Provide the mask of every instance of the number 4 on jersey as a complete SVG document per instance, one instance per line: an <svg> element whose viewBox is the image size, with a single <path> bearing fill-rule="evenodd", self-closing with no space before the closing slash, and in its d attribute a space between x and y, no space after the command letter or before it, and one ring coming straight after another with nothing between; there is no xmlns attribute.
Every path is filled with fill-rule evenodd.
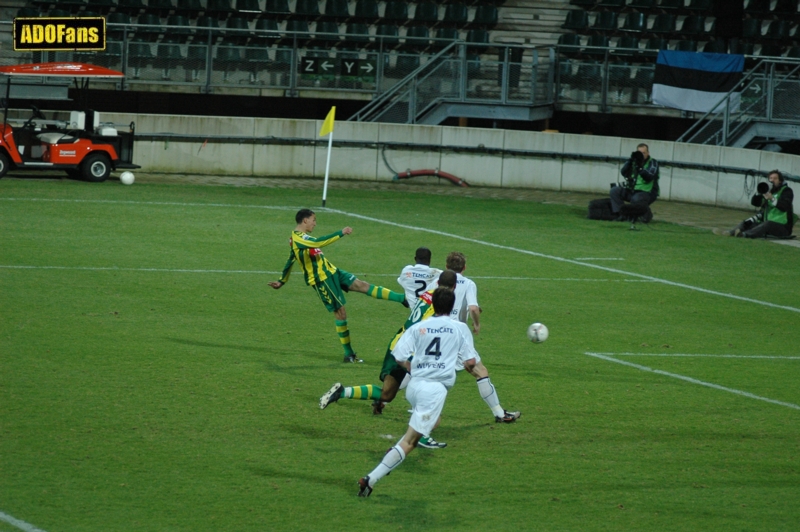
<svg viewBox="0 0 800 532"><path fill-rule="evenodd" d="M428 346L425 351L425 355L430 356L434 356L437 362L442 354L440 348L440 337L434 337L430 344Z"/></svg>

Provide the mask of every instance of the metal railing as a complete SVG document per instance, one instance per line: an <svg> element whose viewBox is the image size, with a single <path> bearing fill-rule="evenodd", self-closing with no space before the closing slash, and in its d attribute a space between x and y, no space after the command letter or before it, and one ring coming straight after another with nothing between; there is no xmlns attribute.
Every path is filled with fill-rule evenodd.
<svg viewBox="0 0 800 532"><path fill-rule="evenodd" d="M727 93L715 109L706 113L678 139L678 142L709 144L728 146L738 137L744 133L753 122L759 121L777 124L797 124L800 120L800 60L788 58L766 58L760 60L743 78L739 85Z"/></svg>

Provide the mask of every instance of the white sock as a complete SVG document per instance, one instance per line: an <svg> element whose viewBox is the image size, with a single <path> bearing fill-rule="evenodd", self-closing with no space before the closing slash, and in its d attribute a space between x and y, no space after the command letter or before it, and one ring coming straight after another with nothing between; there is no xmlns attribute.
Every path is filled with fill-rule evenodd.
<svg viewBox="0 0 800 532"><path fill-rule="evenodd" d="M493 412L496 417L503 417L505 413L504 409L500 405L499 398L494 387L491 382L489 377L487 376L476 381L482 398Z"/></svg>
<svg viewBox="0 0 800 532"><path fill-rule="evenodd" d="M405 459L405 453L399 445L394 445L385 455L382 460L374 470L369 473L369 483L371 487L375 485L382 478L387 475Z"/></svg>

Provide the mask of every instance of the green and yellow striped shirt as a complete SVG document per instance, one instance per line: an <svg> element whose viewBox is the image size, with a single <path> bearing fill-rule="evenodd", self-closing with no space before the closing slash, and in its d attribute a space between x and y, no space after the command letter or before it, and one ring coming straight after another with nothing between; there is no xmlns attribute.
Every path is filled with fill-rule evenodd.
<svg viewBox="0 0 800 532"><path fill-rule="evenodd" d="M290 255L284 267L280 282L284 283L288 282L289 276L295 261L299 263L303 271L306 284L312 286L323 281L336 272L337 268L326 259L320 249L338 240L345 235L340 231L318 238L313 237L300 231L294 230L290 239Z"/></svg>

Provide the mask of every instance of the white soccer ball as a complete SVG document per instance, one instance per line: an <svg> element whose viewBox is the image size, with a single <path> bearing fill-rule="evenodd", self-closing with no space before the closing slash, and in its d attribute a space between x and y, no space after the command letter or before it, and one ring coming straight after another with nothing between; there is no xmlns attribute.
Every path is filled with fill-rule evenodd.
<svg viewBox="0 0 800 532"><path fill-rule="evenodd" d="M527 330L527 334L528 338L531 342L538 343L544 342L548 338L549 334L548 328L543 324L537 322L530 325Z"/></svg>
<svg viewBox="0 0 800 532"><path fill-rule="evenodd" d="M120 176L120 180L122 184L127 185L131 185L135 182L135 178L133 173L129 171L124 171Z"/></svg>

